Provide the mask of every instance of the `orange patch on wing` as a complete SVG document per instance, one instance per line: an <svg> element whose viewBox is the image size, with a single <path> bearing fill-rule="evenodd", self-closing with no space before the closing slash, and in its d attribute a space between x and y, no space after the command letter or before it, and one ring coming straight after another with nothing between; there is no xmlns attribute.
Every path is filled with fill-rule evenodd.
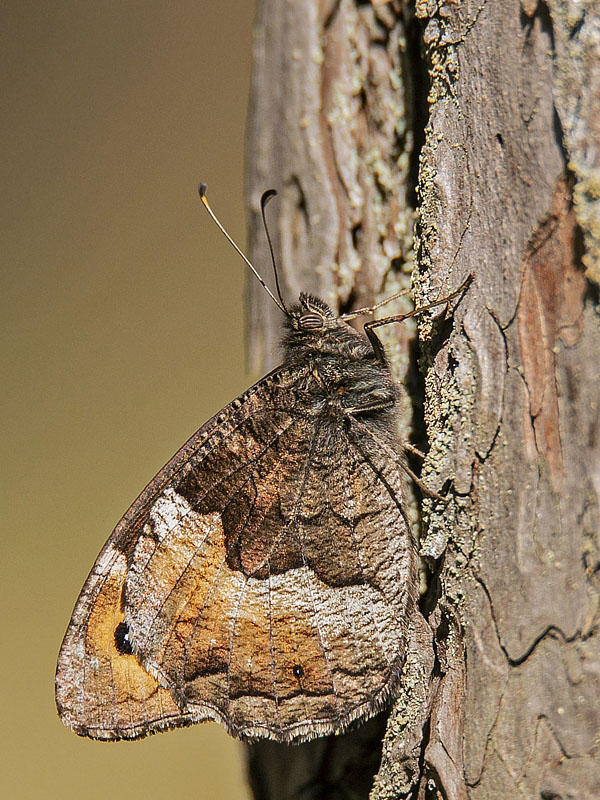
<svg viewBox="0 0 600 800"><path fill-rule="evenodd" d="M222 663L229 645L229 607L235 596L228 596L224 586L231 574L225 563L224 531L218 514L199 515L189 510L169 531L156 548L148 569L130 572L127 582L127 601L126 612L131 628L132 643L144 654L144 661L154 673L164 676L164 683L183 694L185 675L209 668L205 662L211 661L210 672L226 670Z"/></svg>
<svg viewBox="0 0 600 800"><path fill-rule="evenodd" d="M100 590L92 605L86 622L80 627L75 627L65 643L66 648L76 655L80 667L71 674L66 666L62 668L59 660L59 695L61 715L70 727L96 738L113 738L139 736L141 730L149 723L181 713L168 691L159 685L156 679L141 666L133 654L119 651L114 633L125 618L119 604L126 573L126 558L116 551L109 574L102 581Z"/></svg>

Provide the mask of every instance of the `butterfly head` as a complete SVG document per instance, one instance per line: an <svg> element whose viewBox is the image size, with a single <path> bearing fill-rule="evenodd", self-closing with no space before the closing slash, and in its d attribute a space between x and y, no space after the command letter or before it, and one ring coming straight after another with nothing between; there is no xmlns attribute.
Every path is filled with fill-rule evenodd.
<svg viewBox="0 0 600 800"><path fill-rule="evenodd" d="M293 305L289 310L285 325L286 331L282 342L289 355L301 358L317 358L337 353L342 345L351 351L358 345L362 352L365 346L363 338L358 332L351 328L343 318L339 316L320 298L310 294L301 293L297 304Z"/></svg>

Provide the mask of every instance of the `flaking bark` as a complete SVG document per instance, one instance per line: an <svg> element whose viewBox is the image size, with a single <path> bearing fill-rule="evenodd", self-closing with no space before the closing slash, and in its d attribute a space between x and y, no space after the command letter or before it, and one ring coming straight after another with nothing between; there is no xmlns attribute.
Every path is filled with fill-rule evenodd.
<svg viewBox="0 0 600 800"><path fill-rule="evenodd" d="M540 4L510 0L440 4L339 0L261 0L257 22L248 157L251 250L265 273L269 260L258 214L258 198L264 188L278 188L281 200L268 207L285 296L295 300L300 290L314 291L338 309L365 305L413 282L419 306L449 292L471 272L476 280L452 317L437 314L420 322L420 373L411 325L388 327L386 343L395 374L410 390L403 427L419 443L425 421L429 451L422 475L432 488L449 492L449 505L423 500L421 546L432 567L422 615L413 621L413 649L403 691L386 719L381 715L353 733L293 747L264 743L250 747L250 772L256 798L415 798L600 797L598 738L600 734L598 614L600 455L599 425L600 343L597 290L600 232L598 197L600 62L597 47L600 12L597 2ZM250 360L256 370L276 362L280 315L253 281L248 287ZM417 243L413 249L419 144ZM427 58L430 83L426 97L421 53ZM425 409L420 408L420 374L425 388ZM402 299L384 313L404 311Z"/></svg>

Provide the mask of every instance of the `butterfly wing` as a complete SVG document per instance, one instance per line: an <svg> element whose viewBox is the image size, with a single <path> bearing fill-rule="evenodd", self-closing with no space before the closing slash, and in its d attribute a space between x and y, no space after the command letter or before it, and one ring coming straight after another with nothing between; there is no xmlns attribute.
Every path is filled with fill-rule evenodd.
<svg viewBox="0 0 600 800"><path fill-rule="evenodd" d="M404 661L404 627L414 585L414 552L401 507L402 477L381 441L361 435L355 426L332 425L326 416L304 412L299 389L306 376L281 368L265 378L199 430L149 485L120 522L96 562L79 599L61 649L57 671L57 704L64 722L79 733L97 738L135 738L160 729L211 719L220 720L233 735L289 741L345 728L352 720L372 714L387 700Z"/></svg>
<svg viewBox="0 0 600 800"><path fill-rule="evenodd" d="M133 653L133 646L125 616L126 582L142 571L146 560L142 551L151 544L152 530L164 507L175 485L222 442L228 440L244 418L252 418L262 403L269 407L268 399L281 380L294 381L293 376L280 368L264 378L202 426L148 485L119 522L97 559L77 601L59 653L56 675L56 704L63 722L79 734L101 739L136 738L164 728L196 722L196 713L174 699L173 693L142 667L139 656ZM170 543L172 560L164 577L179 565L186 551L177 551L177 537L170 536L152 560L154 569L165 556L165 549ZM202 529L206 534L221 530L218 515L213 513L202 517ZM205 579L208 584L215 571L214 564L205 563Z"/></svg>

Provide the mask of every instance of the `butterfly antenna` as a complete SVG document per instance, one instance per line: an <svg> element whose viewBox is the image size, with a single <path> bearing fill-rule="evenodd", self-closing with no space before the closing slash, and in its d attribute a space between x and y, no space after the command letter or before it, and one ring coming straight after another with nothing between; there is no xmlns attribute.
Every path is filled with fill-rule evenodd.
<svg viewBox="0 0 600 800"><path fill-rule="evenodd" d="M226 238L249 267L261 284L271 298L284 314L289 315L289 313L283 302L277 299L262 278L256 269L229 234L216 216L211 207L206 196L206 184L200 183L198 189L200 199L213 220ZM279 294L279 285L277 287Z"/></svg>
<svg viewBox="0 0 600 800"><path fill-rule="evenodd" d="M273 189L269 189L263 193L260 200L262 220L270 251L277 292L280 301L287 315L290 316L290 312L287 308L283 299L280 287L277 267L271 238L266 220L265 211L266 205L273 197L277 196L277 192Z"/></svg>

